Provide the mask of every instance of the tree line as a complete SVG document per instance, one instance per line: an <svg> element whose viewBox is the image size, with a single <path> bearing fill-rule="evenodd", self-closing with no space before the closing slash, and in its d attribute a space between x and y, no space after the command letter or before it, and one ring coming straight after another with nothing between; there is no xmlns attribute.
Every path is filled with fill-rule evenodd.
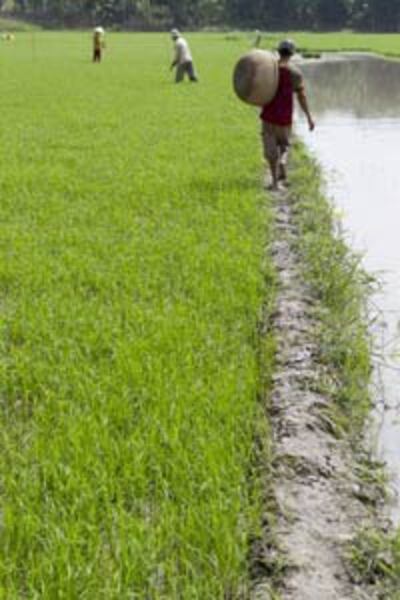
<svg viewBox="0 0 400 600"><path fill-rule="evenodd" d="M173 26L185 28L197 28L209 26L221 27L252 28L271 30L305 29L316 30L337 30L347 27L362 31L383 31L394 32L400 30L400 0L0 0L0 10L5 10L15 15L55 25L88 25L97 22L110 26L112 25L137 29L161 29Z"/></svg>

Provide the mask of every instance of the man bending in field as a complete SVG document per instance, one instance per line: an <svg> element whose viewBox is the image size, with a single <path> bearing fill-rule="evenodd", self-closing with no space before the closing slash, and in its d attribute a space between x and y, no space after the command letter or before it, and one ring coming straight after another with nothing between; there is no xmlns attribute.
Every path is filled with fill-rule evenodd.
<svg viewBox="0 0 400 600"><path fill-rule="evenodd" d="M278 190L281 182L284 186L287 182L287 174L286 167L292 128L294 105L294 95L296 95L300 106L306 117L310 131L314 130L315 125L308 106L302 73L297 68L290 64L290 60L295 52L295 45L290 39L280 42L278 49L279 55L279 80L277 93L272 101L264 106L261 114L262 126L262 135L264 150L264 155L269 164L272 180L269 190Z"/></svg>
<svg viewBox="0 0 400 600"><path fill-rule="evenodd" d="M181 35L177 29L173 29L171 32L171 36L175 46L175 54L174 59L171 65L171 70L176 67L176 75L175 82L177 83L182 82L186 73L192 82L197 82L198 80L195 70L192 57L188 43Z"/></svg>

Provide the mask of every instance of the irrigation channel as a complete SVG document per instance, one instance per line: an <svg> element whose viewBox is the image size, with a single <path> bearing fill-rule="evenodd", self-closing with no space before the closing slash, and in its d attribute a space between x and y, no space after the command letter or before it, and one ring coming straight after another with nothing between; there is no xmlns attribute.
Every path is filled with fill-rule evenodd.
<svg viewBox="0 0 400 600"><path fill-rule="evenodd" d="M397 495L393 515L395 522L400 523L400 216L400 63L366 55L341 55L310 62L302 67L308 83L309 98L318 124L315 135L305 135L305 124L300 120L298 131L317 158L325 174L327 192L341 213L341 219L355 249L363 254L364 264L369 273L377 274L383 285L374 299L381 314L377 328L378 341L384 351L382 357L376 359L376 389L379 430L377 443L379 455L387 464Z"/></svg>

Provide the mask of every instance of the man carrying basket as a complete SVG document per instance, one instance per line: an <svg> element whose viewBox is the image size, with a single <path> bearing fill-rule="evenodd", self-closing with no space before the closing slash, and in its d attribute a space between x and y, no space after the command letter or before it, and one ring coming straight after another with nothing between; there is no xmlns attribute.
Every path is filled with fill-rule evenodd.
<svg viewBox="0 0 400 600"><path fill-rule="evenodd" d="M263 107L260 117L262 121L262 137L265 157L269 164L272 180L269 190L279 190L280 182L285 185L287 181L286 167L292 129L294 105L294 95L296 95L300 106L306 117L310 131L314 129L315 125L308 106L302 73L289 62L295 52L295 44L290 40L285 40L280 43L278 48L279 56L279 79L277 92L272 101Z"/></svg>

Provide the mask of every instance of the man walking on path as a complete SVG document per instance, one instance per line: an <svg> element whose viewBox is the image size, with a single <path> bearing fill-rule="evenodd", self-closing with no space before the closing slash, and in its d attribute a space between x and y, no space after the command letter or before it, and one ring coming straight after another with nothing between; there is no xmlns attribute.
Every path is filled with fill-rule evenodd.
<svg viewBox="0 0 400 600"><path fill-rule="evenodd" d="M302 73L297 68L289 63L295 52L295 45L290 39L280 42L278 49L279 55L279 80L277 93L272 101L264 106L261 114L264 155L269 164L272 180L269 190L280 190L280 182L285 185L287 181L286 167L293 121L294 101L294 95L296 94L299 104L307 119L310 131L314 130L315 125L308 106Z"/></svg>
<svg viewBox="0 0 400 600"><path fill-rule="evenodd" d="M176 75L175 82L178 83L184 79L185 74L187 74L191 82L197 82L198 80L193 63L193 61L189 46L186 40L181 35L177 29L173 29L170 34L175 45L175 54L174 59L171 65L171 70L176 67Z"/></svg>

